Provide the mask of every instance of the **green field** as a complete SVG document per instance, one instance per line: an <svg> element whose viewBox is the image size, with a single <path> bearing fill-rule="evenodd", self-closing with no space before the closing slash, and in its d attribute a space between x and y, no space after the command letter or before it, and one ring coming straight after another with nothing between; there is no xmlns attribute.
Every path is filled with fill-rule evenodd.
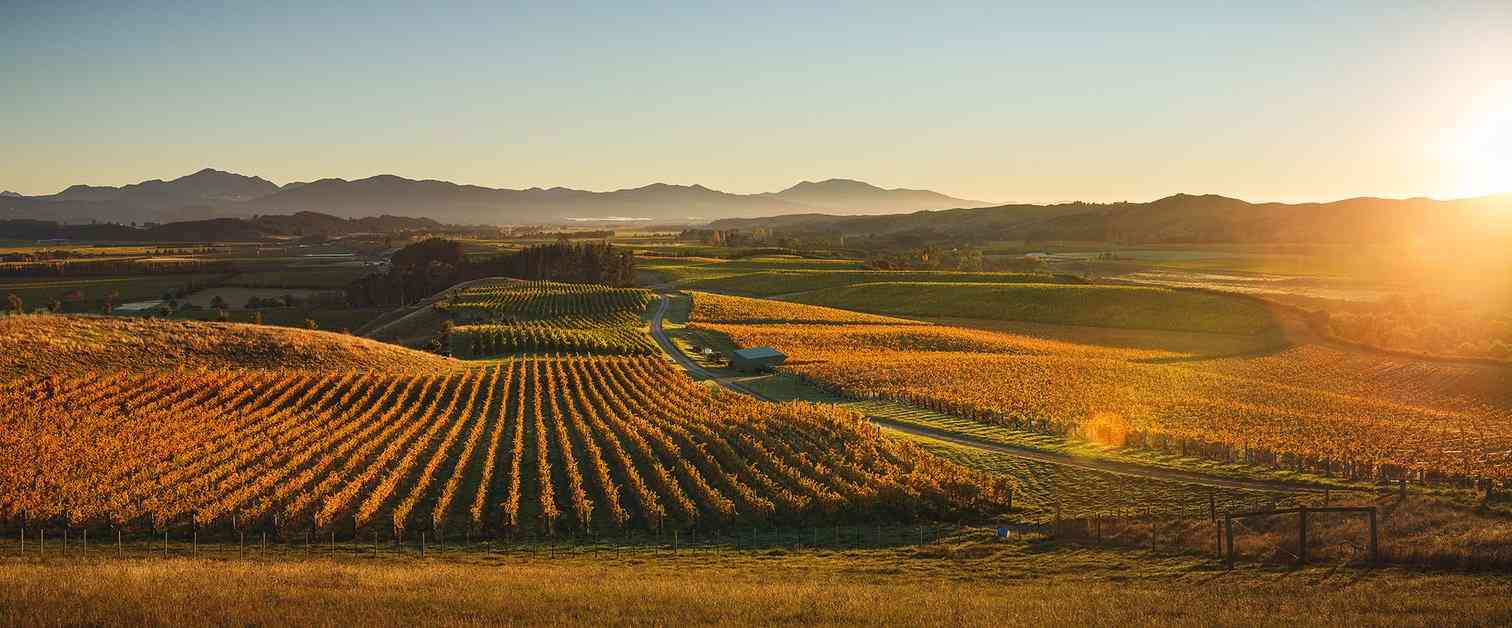
<svg viewBox="0 0 1512 628"><path fill-rule="evenodd" d="M962 282L1004 284L1031 283L1043 284L1078 283L1074 277L1034 273L971 273L948 271L882 271L878 270L858 271L786 270L782 271L764 271L691 280L680 286L688 289L762 297L806 292L864 283L885 282L955 283Z"/></svg>
<svg viewBox="0 0 1512 628"><path fill-rule="evenodd" d="M369 271L365 268L351 267L326 268L322 267L296 267L280 270L245 272L237 274L227 281L227 285L260 288L321 289L342 289Z"/></svg>
<svg viewBox="0 0 1512 628"><path fill-rule="evenodd" d="M234 310L228 312L228 321L249 323L254 322L260 313L262 324L286 327L307 328L309 321L314 321L317 329L328 331L353 331L387 311L385 308L334 308L315 306L297 306L251 310ZM213 321L219 319L219 313L211 309L178 312L171 318Z"/></svg>
<svg viewBox="0 0 1512 628"><path fill-rule="evenodd" d="M115 276L89 276L54 278L13 278L0 280L0 294L14 293L21 297L28 309L42 307L54 300L61 300L65 294L76 290L80 292L85 303L97 304L113 292L119 293L117 303L159 299L164 293L178 289L193 283L204 282L217 276L206 274L163 274L159 275ZM71 304L66 311L73 311ZM91 306L90 311L99 311Z"/></svg>
<svg viewBox="0 0 1512 628"><path fill-rule="evenodd" d="M860 260L836 259L814 259L794 257L758 257L731 259L727 260L705 257L642 257L637 260L638 269L647 276L645 283L675 283L680 285L698 281L746 276L765 271L783 271L806 270L824 271L857 270L863 267Z"/></svg>
<svg viewBox="0 0 1512 628"><path fill-rule="evenodd" d="M1272 312L1259 302L1203 292L1132 286L960 283L890 282L861 284L820 290L793 296L789 301L898 316L947 317L1006 320L1122 328L1248 334L1258 334L1274 327Z"/></svg>

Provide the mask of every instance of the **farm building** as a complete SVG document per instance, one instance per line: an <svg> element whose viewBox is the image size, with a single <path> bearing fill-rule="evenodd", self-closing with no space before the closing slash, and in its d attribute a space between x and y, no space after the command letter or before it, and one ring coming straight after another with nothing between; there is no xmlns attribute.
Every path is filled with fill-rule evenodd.
<svg viewBox="0 0 1512 628"><path fill-rule="evenodd" d="M770 347L755 347L736 350L731 354L730 366L738 370L752 372L767 370L782 364L786 358L784 354Z"/></svg>

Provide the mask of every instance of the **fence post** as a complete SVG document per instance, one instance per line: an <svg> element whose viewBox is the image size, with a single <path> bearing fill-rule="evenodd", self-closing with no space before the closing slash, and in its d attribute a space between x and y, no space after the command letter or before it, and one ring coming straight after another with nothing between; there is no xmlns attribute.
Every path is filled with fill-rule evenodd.
<svg viewBox="0 0 1512 628"><path fill-rule="evenodd" d="M1223 543L1224 534L1223 529L1215 520L1213 522L1215 533L1215 549L1216 557L1220 559L1224 558Z"/></svg>
<svg viewBox="0 0 1512 628"><path fill-rule="evenodd" d="M1233 519L1232 514L1226 514L1225 529L1224 533L1226 537L1227 549L1227 568L1232 570L1234 565L1233 530Z"/></svg>
<svg viewBox="0 0 1512 628"><path fill-rule="evenodd" d="M1377 510L1374 506L1368 510L1370 534L1370 542L1369 549L1372 563L1378 562L1378 547Z"/></svg>
<svg viewBox="0 0 1512 628"><path fill-rule="evenodd" d="M1399 499L1405 500L1407 496L1407 481L1404 477L1399 480Z"/></svg>
<svg viewBox="0 0 1512 628"><path fill-rule="evenodd" d="M1305 506L1301 506L1298 513L1299 517L1299 543L1298 562L1299 566L1307 564L1308 556L1308 508Z"/></svg>
<svg viewBox="0 0 1512 628"><path fill-rule="evenodd" d="M1216 523L1216 498L1214 493L1210 491L1209 498L1210 521Z"/></svg>

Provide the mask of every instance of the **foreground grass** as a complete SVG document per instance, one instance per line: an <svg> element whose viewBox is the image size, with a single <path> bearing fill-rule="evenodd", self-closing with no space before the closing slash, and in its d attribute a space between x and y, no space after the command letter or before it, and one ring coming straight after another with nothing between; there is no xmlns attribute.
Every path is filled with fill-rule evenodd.
<svg viewBox="0 0 1512 628"><path fill-rule="evenodd" d="M267 558L164 558L8 560L0 571L0 623L7 625L435 625L528 623L615 625L763 624L1180 626L1321 625L1504 625L1512 619L1507 577L1415 574L1402 571L1325 567L1296 571L1249 569L1226 572L1200 558L1019 541L966 543L942 547L812 552L711 550L679 553L622 551L561 555L527 552L460 551L421 558L385 552L371 555L284 555Z"/></svg>

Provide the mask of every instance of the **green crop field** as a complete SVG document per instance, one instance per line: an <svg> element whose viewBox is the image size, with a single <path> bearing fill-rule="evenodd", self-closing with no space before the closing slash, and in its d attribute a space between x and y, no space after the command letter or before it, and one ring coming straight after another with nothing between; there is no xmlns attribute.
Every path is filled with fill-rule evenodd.
<svg viewBox="0 0 1512 628"><path fill-rule="evenodd" d="M83 301L92 303L101 301L113 292L118 294L117 303L158 299L166 292L211 279L216 276L205 274L163 274L157 275L114 276L90 276L47 278L13 278L0 280L0 294L13 293L22 298L27 308L42 307L53 300L61 300L65 294L74 291L81 292Z"/></svg>
<svg viewBox="0 0 1512 628"><path fill-rule="evenodd" d="M714 277L690 280L684 287L703 291L733 293L750 296L769 296L799 293L864 283L883 282L967 282L1012 284L1023 283L1060 283L1077 282L1073 277L1034 273L975 273L944 271L883 271L879 270L857 271L784 270L752 272L745 274Z"/></svg>
<svg viewBox="0 0 1512 628"><path fill-rule="evenodd" d="M1123 328L1249 334L1265 332L1275 324L1269 309L1258 302L1216 294L1160 288L1128 286L962 283L884 282L825 289L793 296L790 300L800 303L903 316L975 318Z"/></svg>

